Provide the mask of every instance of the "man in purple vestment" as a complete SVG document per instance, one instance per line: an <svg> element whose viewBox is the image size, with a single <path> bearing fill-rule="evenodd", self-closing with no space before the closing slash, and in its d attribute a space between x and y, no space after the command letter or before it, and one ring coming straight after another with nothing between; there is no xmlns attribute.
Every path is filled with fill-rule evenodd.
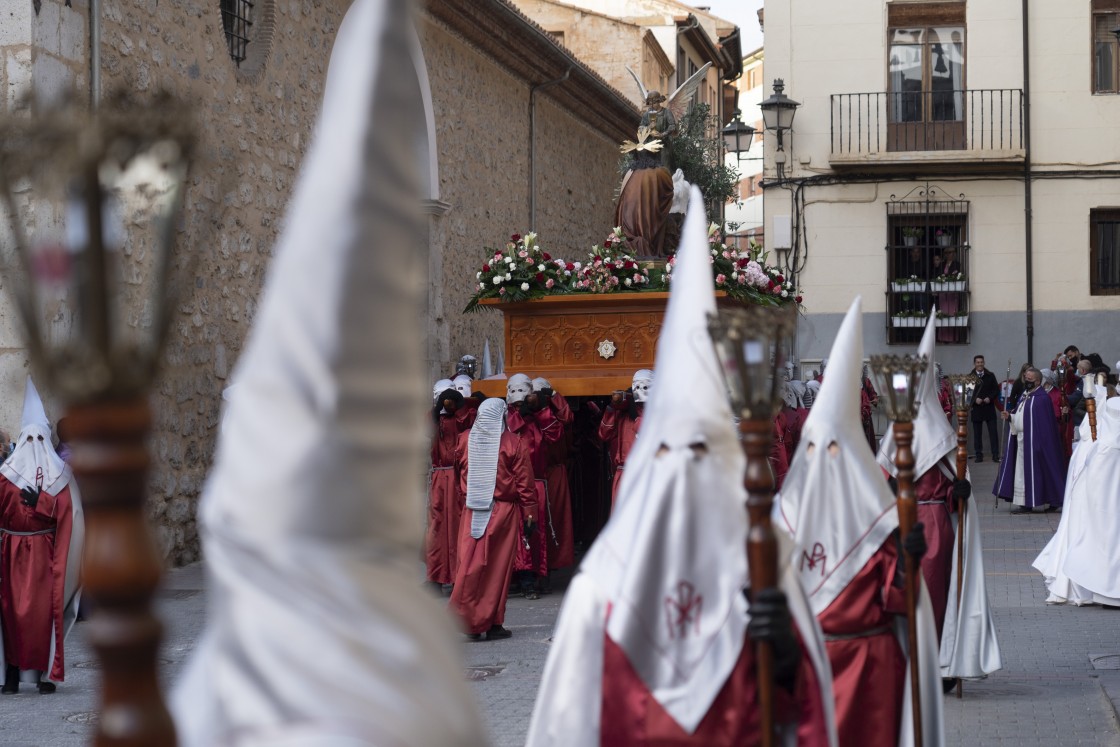
<svg viewBox="0 0 1120 747"><path fill-rule="evenodd" d="M1058 424L1050 397L1041 385L1041 373L1037 368L1028 367L1024 373L1024 393L1012 413L1002 412L1002 418L1010 420L1010 434L1007 452L1004 456L993 491L995 495L1014 504L1011 514L1030 513L1036 507L1045 506L1047 511L1058 509L1062 506L1065 483L1065 470L1063 466L1063 451Z"/></svg>

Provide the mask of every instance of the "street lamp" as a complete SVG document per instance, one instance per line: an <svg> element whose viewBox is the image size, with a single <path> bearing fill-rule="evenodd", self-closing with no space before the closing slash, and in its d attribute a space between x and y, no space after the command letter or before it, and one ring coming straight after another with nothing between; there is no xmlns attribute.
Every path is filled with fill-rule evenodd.
<svg viewBox="0 0 1120 747"><path fill-rule="evenodd" d="M735 109L733 118L721 131L726 151L730 154L736 155L738 161L744 160L741 154L749 152L756 130L751 126L743 122L741 118L742 114L741 110Z"/></svg>
<svg viewBox="0 0 1120 747"><path fill-rule="evenodd" d="M709 332L725 377L733 409L740 418L740 429L746 460L744 483L748 496L747 507L750 523L747 545L752 602L763 590L777 588L777 541L770 520L775 485L769 459L773 434L773 419L781 406L784 363L784 353L796 324L796 313L792 305L778 309L756 306L721 308L717 314L709 317ZM759 641L757 648L761 743L766 747L775 744L773 697L773 657L769 645Z"/></svg>
<svg viewBox="0 0 1120 747"><path fill-rule="evenodd" d="M776 134L778 151L783 151L783 134L791 129L796 111L801 104L789 98L783 93L785 85L783 79L778 78L773 82L773 94L760 104L763 115L765 129Z"/></svg>
<svg viewBox="0 0 1120 747"><path fill-rule="evenodd" d="M895 458L898 488L897 503L900 536L906 538L917 521L916 508L917 504L913 488L915 459L911 448L913 437L913 423L921 403L917 399L923 374L928 366L928 356L873 355L870 359L870 369L891 424L897 449ZM916 614L920 567L912 555L903 551L906 577L906 595L908 626L908 646L915 747L922 747L920 695Z"/></svg>
<svg viewBox="0 0 1120 747"><path fill-rule="evenodd" d="M73 470L82 494L86 523L82 583L95 608L89 631L104 676L96 746L175 743L174 729L160 692L156 661L162 626L151 612L151 599L161 576L161 560L147 524L145 498L149 457L146 441L152 420L147 399L176 300L170 286L172 246L194 139L189 110L164 95L143 104L117 97L93 114L72 103L33 116L11 115L0 122L0 205L14 236L18 266L2 268L22 323L33 368L66 405Z"/></svg>

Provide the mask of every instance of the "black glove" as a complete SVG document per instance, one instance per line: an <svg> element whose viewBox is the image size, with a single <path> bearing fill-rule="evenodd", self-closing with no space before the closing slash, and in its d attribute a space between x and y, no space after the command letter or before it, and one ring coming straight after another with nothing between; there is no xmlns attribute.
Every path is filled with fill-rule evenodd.
<svg viewBox="0 0 1120 747"><path fill-rule="evenodd" d="M793 691L797 678L797 673L801 658L801 651L799 643L793 631L792 622L786 597L782 591L776 588L762 590L750 604L750 619L747 630L752 641L769 643L773 656L775 682L789 692ZM749 590L745 590L745 594L749 596Z"/></svg>
<svg viewBox="0 0 1120 747"><path fill-rule="evenodd" d="M955 480L953 486L953 493L954 497L962 501L967 501L970 496L972 491L970 482L966 480Z"/></svg>
<svg viewBox="0 0 1120 747"><path fill-rule="evenodd" d="M487 399L487 395L480 391L476 391L472 393L471 397L475 398L481 402Z"/></svg>
<svg viewBox="0 0 1120 747"><path fill-rule="evenodd" d="M914 558L915 563L919 563L928 550L927 543L924 534L924 524L921 522L916 522L903 541L903 548L905 552Z"/></svg>
<svg viewBox="0 0 1120 747"><path fill-rule="evenodd" d="M544 387L537 391L542 396L551 398L555 393L553 389L549 387Z"/></svg>
<svg viewBox="0 0 1120 747"><path fill-rule="evenodd" d="M20 491L21 497L21 503L29 508L34 509L37 505L41 493L41 489L37 487L25 487Z"/></svg>

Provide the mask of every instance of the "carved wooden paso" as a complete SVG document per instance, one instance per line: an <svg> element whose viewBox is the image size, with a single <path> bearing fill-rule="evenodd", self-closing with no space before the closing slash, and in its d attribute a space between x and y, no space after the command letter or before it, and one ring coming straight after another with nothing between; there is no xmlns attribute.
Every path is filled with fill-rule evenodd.
<svg viewBox="0 0 1120 747"><path fill-rule="evenodd" d="M96 611L88 625L91 642L97 653L102 670L100 721L94 743L98 747L144 747L176 745L172 720L164 704L157 677L157 652L163 628L151 611L151 601L161 575L161 561L146 520L145 499L149 457L146 440L152 423L147 399L138 399L71 406L66 413L72 451L71 463L80 488L87 529L83 560L83 586Z"/></svg>
<svg viewBox="0 0 1120 747"><path fill-rule="evenodd" d="M775 484L769 460L773 436L773 424L767 419L744 419L740 423L743 447L746 457L746 469L744 484L748 497L746 505L750 523L747 546L752 602L761 590L775 588L778 584L777 561L778 550L777 539L771 524L771 514ZM756 642L756 668L759 687L759 709L760 731L764 747L775 745L773 693L774 671L773 654L769 643Z"/></svg>
<svg viewBox="0 0 1120 747"><path fill-rule="evenodd" d="M892 426L897 447L896 461L898 490L897 506L899 518L899 530L902 538L906 538L917 519L917 505L913 488L915 462L912 450L913 422L895 421ZM917 631L917 602L920 567L913 557L903 549L904 566L906 575L906 596L908 631L908 649L914 729L914 747L922 747L922 734L920 696L921 691L920 682Z"/></svg>

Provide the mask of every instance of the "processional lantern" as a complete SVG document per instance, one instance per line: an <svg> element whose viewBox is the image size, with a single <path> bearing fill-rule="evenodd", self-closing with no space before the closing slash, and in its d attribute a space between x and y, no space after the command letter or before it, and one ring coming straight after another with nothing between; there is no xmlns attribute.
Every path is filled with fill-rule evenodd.
<svg viewBox="0 0 1120 747"><path fill-rule="evenodd" d="M920 402L917 398L921 388L922 378L928 367L928 356L873 355L870 359L870 369L880 394L880 400L893 424L893 434L897 448L895 462L897 468L899 529L901 536L905 538L917 522L917 504L913 489L915 459L912 452L913 422L918 414ZM903 551L906 577L906 594L908 625L908 647L915 746L922 747L920 684L916 615L920 567L913 556Z"/></svg>
<svg viewBox="0 0 1120 747"><path fill-rule="evenodd" d="M97 745L174 744L174 729L161 697L155 661L163 626L151 614L151 599L161 575L161 557L149 530L144 504L149 458L146 441L151 419L147 394L155 376L175 300L173 247L184 187L195 139L189 110L162 94L142 104L118 96L105 101L96 113L69 102L31 115L19 110L0 121L0 232L2 271L23 326L29 355L35 374L65 406L71 441L71 464L81 492L86 524L82 577L84 592L95 608L88 631L103 674Z"/></svg>
<svg viewBox="0 0 1120 747"><path fill-rule="evenodd" d="M724 375L733 409L740 418L739 424L746 461L744 484L748 496L747 507L750 523L747 546L752 601L764 590L776 588L778 583L777 563L778 557L777 539L770 520L775 484L769 458L773 436L773 419L781 406L785 358L796 324L796 309L790 305L778 308L757 306L723 308L709 318L709 332ZM756 643L759 688L760 730L763 746L775 745L773 691L774 665L770 644Z"/></svg>

